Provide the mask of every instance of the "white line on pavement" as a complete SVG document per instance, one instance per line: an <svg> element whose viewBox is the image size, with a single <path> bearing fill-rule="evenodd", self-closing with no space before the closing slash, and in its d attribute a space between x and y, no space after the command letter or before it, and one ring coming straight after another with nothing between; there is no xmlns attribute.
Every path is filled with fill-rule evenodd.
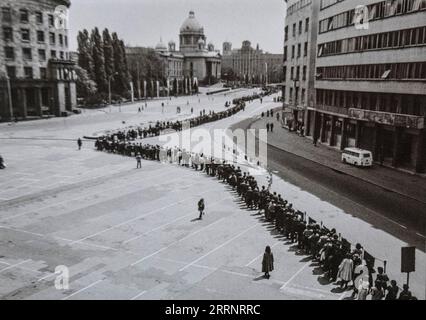
<svg viewBox="0 0 426 320"><path fill-rule="evenodd" d="M195 260L179 270L179 271L183 271L189 267L194 264L211 254L220 249L234 240L251 230L255 228L255 227L259 225L256 223L257 224L253 225L237 235L230 239L214 249L210 251L204 255Z"/></svg>
<svg viewBox="0 0 426 320"><path fill-rule="evenodd" d="M178 243L182 242L182 241L191 237L216 224L224 220L226 218L222 218L200 229L195 232L190 234L179 240L151 254L142 258L135 262L130 265L133 266L134 266L148 259L153 256L154 256L163 251L169 248Z"/></svg>
<svg viewBox="0 0 426 320"><path fill-rule="evenodd" d="M142 292L130 299L131 300L135 300L145 294L147 291L142 291Z"/></svg>
<svg viewBox="0 0 426 320"><path fill-rule="evenodd" d="M45 235L40 234L31 232L30 231L26 231L24 230L11 227L0 225L0 228L13 231L20 232L33 235L40 237L44 237Z"/></svg>
<svg viewBox="0 0 426 320"><path fill-rule="evenodd" d="M193 213L191 213L189 214L178 218L170 222L157 227L146 232L141 235L137 236L123 242L123 244L126 244L130 242L138 239L153 232L163 228L174 223L175 222L183 219L193 215ZM212 207L218 203L219 203L226 200L231 199L231 197L228 197L215 202L209 205L209 208Z"/></svg>
<svg viewBox="0 0 426 320"><path fill-rule="evenodd" d="M195 196L191 196L191 197L186 198L183 200L178 201L163 207L156 209L144 214L138 216L120 223L100 231L90 235L78 240L71 242L70 245L72 245L83 241L94 237L98 235L106 232L111 230L129 223L154 214L158 212L160 212L168 208L172 207L176 205L184 202L189 199L193 198Z"/></svg>
<svg viewBox="0 0 426 320"><path fill-rule="evenodd" d="M25 260L13 265L9 265L9 266L2 269L0 269L0 273L4 271L18 266L30 261L30 259L26 259L28 260Z"/></svg>
<svg viewBox="0 0 426 320"><path fill-rule="evenodd" d="M310 263L311 265L311 262L308 262L305 264L286 282L284 284L280 289L280 290L284 290L287 285L291 283Z"/></svg>
<svg viewBox="0 0 426 320"><path fill-rule="evenodd" d="M264 255L263 253L259 255L252 260L248 263L245 266L247 267L251 265L253 263L258 259L262 257ZM277 246L277 245L281 243L279 242L275 243L271 248L273 248Z"/></svg>
<svg viewBox="0 0 426 320"><path fill-rule="evenodd" d="M102 280L101 278L101 280L97 280L97 281L79 290L74 293L71 294L66 297L65 297L60 300L66 300L73 296L86 290L94 286L98 283L104 280Z"/></svg>

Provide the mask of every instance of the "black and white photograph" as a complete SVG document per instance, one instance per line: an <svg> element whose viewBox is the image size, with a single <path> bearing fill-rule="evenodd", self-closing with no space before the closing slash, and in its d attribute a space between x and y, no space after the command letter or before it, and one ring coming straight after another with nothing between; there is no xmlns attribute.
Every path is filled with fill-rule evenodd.
<svg viewBox="0 0 426 320"><path fill-rule="evenodd" d="M263 317L269 312L263 303L281 304L314 301L341 303L357 300L426 300L426 0L0 0L0 306L7 301L127 301L151 308L158 302L158 319Z"/></svg>

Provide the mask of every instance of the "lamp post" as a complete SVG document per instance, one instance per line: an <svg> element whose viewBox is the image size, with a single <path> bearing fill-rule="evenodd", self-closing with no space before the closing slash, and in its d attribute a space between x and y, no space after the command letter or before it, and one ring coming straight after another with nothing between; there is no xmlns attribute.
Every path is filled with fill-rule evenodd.
<svg viewBox="0 0 426 320"><path fill-rule="evenodd" d="M119 74L117 72L109 76L108 80L109 94L109 102L110 106L112 104L112 100L111 85L111 79L115 76Z"/></svg>
<svg viewBox="0 0 426 320"><path fill-rule="evenodd" d="M13 111L12 94L11 88L10 77L6 74L7 87L8 93L8 101L9 105L10 119L12 123L14 116Z"/></svg>

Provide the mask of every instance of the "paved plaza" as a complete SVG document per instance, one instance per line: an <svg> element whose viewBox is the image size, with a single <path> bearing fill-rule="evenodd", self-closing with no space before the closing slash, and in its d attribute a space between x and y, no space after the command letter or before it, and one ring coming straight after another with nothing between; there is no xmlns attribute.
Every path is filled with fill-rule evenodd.
<svg viewBox="0 0 426 320"><path fill-rule="evenodd" d="M0 126L0 151L9 166L0 173L0 299L121 299L125 300L166 299L302 299L329 300L347 299L352 291L343 292L323 278L319 267L304 255L298 254L295 245L289 243L255 211L248 211L226 184L199 172L169 164L143 161L141 170L137 170L134 159L94 151L93 142L84 141L82 150L78 152L75 140L79 137L131 125L148 124L157 120L173 120L191 117L190 107L194 108L194 117L202 110L224 111L224 102L236 97L250 94L252 89L233 93L168 100L150 101L146 110L138 114L138 109L143 103L102 110L86 112L72 118L44 120ZM362 242L374 255L394 259L404 243L388 234L274 175L272 189L281 193L297 207L310 213L312 217L338 229L352 242ZM246 111L227 119L204 126L209 129L217 127L224 128L278 105L269 96L261 105L258 101L247 106ZM272 246L276 269L269 280L263 279L261 271L261 261L266 244ZM418 271L413 276L413 294L424 300L424 274L420 269L425 266L425 255L420 252L417 261ZM56 266L68 266L70 273L69 290L57 290L54 285ZM198 221L197 202L202 196L206 202L206 217ZM402 278L397 270L399 261L394 261L388 275L402 283ZM257 180L266 183L269 175L265 170ZM183 114L176 114L176 106L182 106ZM159 138L151 138L146 142L157 143ZM165 111L161 111L161 103L165 103ZM251 163L241 164L250 169Z"/></svg>

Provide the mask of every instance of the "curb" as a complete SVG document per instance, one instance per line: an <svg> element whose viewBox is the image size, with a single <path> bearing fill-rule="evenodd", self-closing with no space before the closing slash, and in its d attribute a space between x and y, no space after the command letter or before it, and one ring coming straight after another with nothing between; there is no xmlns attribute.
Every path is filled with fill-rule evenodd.
<svg viewBox="0 0 426 320"><path fill-rule="evenodd" d="M282 151L296 156L317 164L330 169L341 174L347 175L364 182L375 186L396 194L423 204L426 204L426 202L403 193L394 189L374 182L370 180L365 179L361 177L356 176L352 174L333 167L312 159L306 157L292 152L284 149L275 145L268 143L267 145L274 148ZM248 129L251 129L253 124L261 119L255 119L249 124Z"/></svg>

